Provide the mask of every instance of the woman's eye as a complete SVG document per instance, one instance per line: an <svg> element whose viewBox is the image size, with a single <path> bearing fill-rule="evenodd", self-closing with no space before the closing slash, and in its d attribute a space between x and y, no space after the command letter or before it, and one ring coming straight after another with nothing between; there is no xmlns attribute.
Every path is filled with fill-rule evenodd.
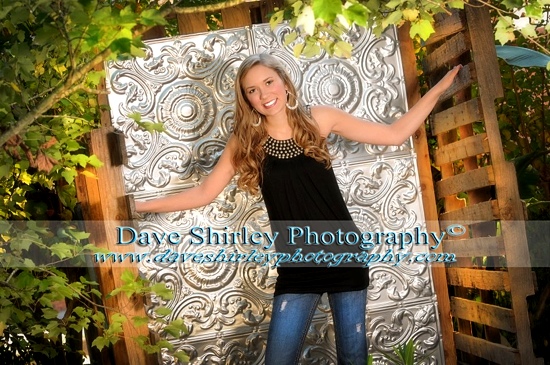
<svg viewBox="0 0 550 365"><path fill-rule="evenodd" d="M270 85L273 81L272 80L268 80L266 83L266 85Z"/></svg>
<svg viewBox="0 0 550 365"><path fill-rule="evenodd" d="M251 94L256 90L254 89L249 89L248 93Z"/></svg>

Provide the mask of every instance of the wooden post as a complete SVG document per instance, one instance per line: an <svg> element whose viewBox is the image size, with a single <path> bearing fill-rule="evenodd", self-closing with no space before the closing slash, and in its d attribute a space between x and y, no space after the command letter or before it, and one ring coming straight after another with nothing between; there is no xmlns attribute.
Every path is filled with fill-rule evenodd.
<svg viewBox="0 0 550 365"><path fill-rule="evenodd" d="M427 232L439 232L437 206L435 197L429 150L425 127L421 126L412 138L417 156L418 170L422 195ZM456 365L457 361L454 341L447 282L444 265L436 264L431 267L434 286L438 300L438 308L441 327L441 331L445 361L446 365ZM421 98L417 73L416 57L413 43L409 35L410 24L399 27L398 34L406 88L408 108L411 108Z"/></svg>
<svg viewBox="0 0 550 365"><path fill-rule="evenodd" d="M90 154L95 154L104 164L101 168L89 169L96 174L96 179L79 174L76 179L77 196L82 206L86 229L90 234L89 241L96 246L117 253L123 250L117 243L117 226L127 224L129 218L129 210L126 201L119 155L123 149L112 143L117 141L112 133L110 113L103 109L101 116L102 127L91 132L89 146ZM137 316L146 317L145 309L143 300L137 296L129 298L122 293L116 296L103 298L108 320L116 313L121 313L127 317L127 321L123 325L123 338L114 344L113 349L114 365L131 365L138 364L151 365L156 363L155 356L146 354L132 338L139 336L149 336L148 326L144 325L137 328L133 325L132 318ZM130 270L136 277L138 273L136 266L124 267L119 264L106 262L95 267L100 289L105 296L114 289L122 286L121 275L125 269ZM107 96L102 94L98 98L99 105L108 105ZM104 83L99 90L105 90ZM126 249L132 251L132 247Z"/></svg>
<svg viewBox="0 0 550 365"><path fill-rule="evenodd" d="M249 3L244 3L234 7L222 9L221 11L222 17L222 22L224 29L227 29L239 27L251 25L251 21L249 7Z"/></svg>
<svg viewBox="0 0 550 365"><path fill-rule="evenodd" d="M179 33L183 35L186 34L199 33L206 32L208 29L206 21L206 14L203 12L198 12L196 13L185 13L177 15L178 27Z"/></svg>

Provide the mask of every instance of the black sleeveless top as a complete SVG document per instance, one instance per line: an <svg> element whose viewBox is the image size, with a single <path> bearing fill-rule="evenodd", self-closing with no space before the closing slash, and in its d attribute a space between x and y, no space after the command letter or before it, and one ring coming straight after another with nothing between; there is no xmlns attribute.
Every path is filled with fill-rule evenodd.
<svg viewBox="0 0 550 365"><path fill-rule="evenodd" d="M304 154L303 149L292 140L277 140L269 137L264 146L266 153L264 162L261 189L263 197L273 230L280 230L282 226L274 226L279 222L300 222L331 231L340 226L349 231L350 227L357 231L341 194L333 169ZM317 265L298 265L291 264L277 268L278 274L275 290L275 295L286 293L317 293L351 291L365 289L369 284L368 269L360 267L329 267L325 264Z"/></svg>

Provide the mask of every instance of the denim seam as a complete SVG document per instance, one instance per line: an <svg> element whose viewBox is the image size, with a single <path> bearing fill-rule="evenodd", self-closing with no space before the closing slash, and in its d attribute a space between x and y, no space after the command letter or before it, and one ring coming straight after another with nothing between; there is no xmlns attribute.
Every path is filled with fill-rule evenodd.
<svg viewBox="0 0 550 365"><path fill-rule="evenodd" d="M302 334L300 342L301 344L301 350L297 353L297 357L295 359L294 364L298 364L299 362L300 357L302 353L304 344L305 344L305 339L309 330L309 328L311 325L312 319L315 312L320 299L320 294L316 299L313 306L311 307L310 312L307 318L307 321L308 325L304 327L304 331Z"/></svg>

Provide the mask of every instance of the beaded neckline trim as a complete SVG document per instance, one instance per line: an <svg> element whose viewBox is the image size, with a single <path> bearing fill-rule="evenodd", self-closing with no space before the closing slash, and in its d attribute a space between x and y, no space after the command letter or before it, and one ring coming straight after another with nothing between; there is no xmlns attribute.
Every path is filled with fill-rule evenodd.
<svg viewBox="0 0 550 365"><path fill-rule="evenodd" d="M281 140L277 140L269 136L263 147L266 153L274 157L282 159L287 159L295 157L303 153L303 148L296 144L296 142L292 139Z"/></svg>

